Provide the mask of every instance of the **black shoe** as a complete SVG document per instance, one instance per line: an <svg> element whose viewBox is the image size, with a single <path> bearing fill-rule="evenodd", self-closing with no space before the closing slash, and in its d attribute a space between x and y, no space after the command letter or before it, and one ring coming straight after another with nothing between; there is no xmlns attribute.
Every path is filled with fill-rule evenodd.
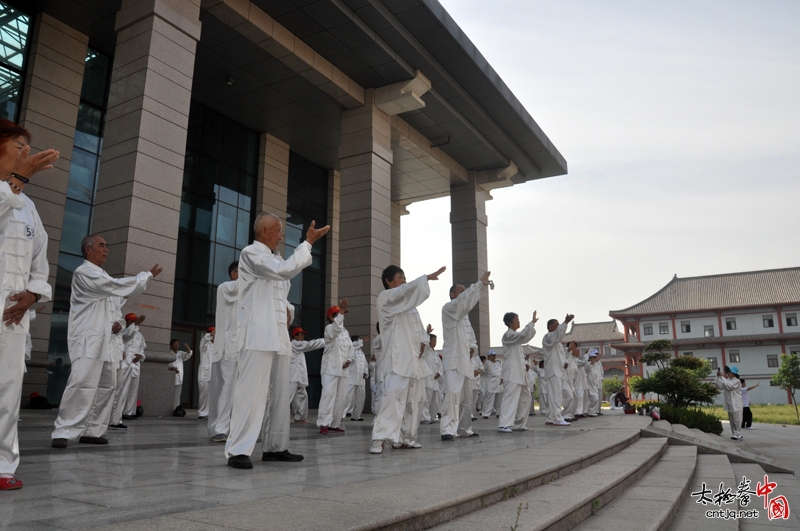
<svg viewBox="0 0 800 531"><path fill-rule="evenodd" d="M304 460L304 455L294 454L291 453L287 450L280 452L264 452L262 455L262 461L275 461L294 462L298 462Z"/></svg>
<svg viewBox="0 0 800 531"><path fill-rule="evenodd" d="M452 441L454 440L454 436L449 434L446 434L441 436L441 440L444 441Z"/></svg>
<svg viewBox="0 0 800 531"><path fill-rule="evenodd" d="M52 448L58 448L60 449L67 448L68 444L68 440L65 438L57 438L52 440L51 445Z"/></svg>
<svg viewBox="0 0 800 531"><path fill-rule="evenodd" d="M103 445L108 444L108 440L104 437L99 437L81 436L78 442L85 444L90 444Z"/></svg>
<svg viewBox="0 0 800 531"><path fill-rule="evenodd" d="M351 418L351 421L364 421L364 419L362 418Z"/></svg>
<svg viewBox="0 0 800 531"><path fill-rule="evenodd" d="M120 422L120 423L116 425L116 428L122 430L127 430L128 428L128 426L127 426Z"/></svg>
<svg viewBox="0 0 800 531"><path fill-rule="evenodd" d="M122 415L122 419L125 420L137 420L139 419L135 416L127 415Z"/></svg>
<svg viewBox="0 0 800 531"><path fill-rule="evenodd" d="M209 418L206 416L198 416L197 419L200 420L206 420Z"/></svg>
<svg viewBox="0 0 800 531"><path fill-rule="evenodd" d="M248 455L237 455L229 458L228 461L228 466L239 469L252 469L253 467L252 463Z"/></svg>
<svg viewBox="0 0 800 531"><path fill-rule="evenodd" d="M479 434L476 432L474 432L467 437L479 437Z"/></svg>

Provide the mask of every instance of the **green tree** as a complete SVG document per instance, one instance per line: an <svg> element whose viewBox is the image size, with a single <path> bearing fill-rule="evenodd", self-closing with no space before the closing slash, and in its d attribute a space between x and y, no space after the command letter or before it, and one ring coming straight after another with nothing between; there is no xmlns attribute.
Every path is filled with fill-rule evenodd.
<svg viewBox="0 0 800 531"><path fill-rule="evenodd" d="M789 355L783 353L781 356L781 364L777 372L772 377L772 382L790 393L791 398L794 405L798 422L800 422L800 415L795 396L797 389L800 388L800 359L797 354L793 353Z"/></svg>
<svg viewBox="0 0 800 531"><path fill-rule="evenodd" d="M712 373L709 361L691 356L674 358L670 353L672 346L668 340L658 340L650 343L646 349L646 354L642 356L642 361L656 364L659 368L647 377L629 383L633 391L642 394L653 393L666 403L675 407L685 407L702 404L711 404L719 392L712 383L701 381Z"/></svg>
<svg viewBox="0 0 800 531"><path fill-rule="evenodd" d="M602 390L606 397L610 397L616 393L624 387L624 383L619 377L615 376L603 380Z"/></svg>
<svg viewBox="0 0 800 531"><path fill-rule="evenodd" d="M642 377L637 375L632 376L628 377L628 383L631 394L636 393L640 393L636 389L642 379ZM643 396L640 398L644 398Z"/></svg>

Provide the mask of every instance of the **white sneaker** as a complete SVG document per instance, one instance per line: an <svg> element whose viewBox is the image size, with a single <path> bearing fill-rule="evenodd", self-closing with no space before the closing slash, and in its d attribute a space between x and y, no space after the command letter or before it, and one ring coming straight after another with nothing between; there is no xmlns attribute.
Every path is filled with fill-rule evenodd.
<svg viewBox="0 0 800 531"><path fill-rule="evenodd" d="M569 426L572 424L570 423L565 420L557 423L555 423L552 425L559 426Z"/></svg>
<svg viewBox="0 0 800 531"><path fill-rule="evenodd" d="M507 427L499 427L498 430L498 432L507 433L512 433L513 430L511 428Z"/></svg>
<svg viewBox="0 0 800 531"><path fill-rule="evenodd" d="M518 431L529 431L529 428L527 427L523 427Z"/></svg>
<svg viewBox="0 0 800 531"><path fill-rule="evenodd" d="M384 446L384 442L381 440L373 440L369 452L371 454L380 454L383 452Z"/></svg>
<svg viewBox="0 0 800 531"><path fill-rule="evenodd" d="M755 429L751 426L746 427L745 429L751 430Z"/></svg>

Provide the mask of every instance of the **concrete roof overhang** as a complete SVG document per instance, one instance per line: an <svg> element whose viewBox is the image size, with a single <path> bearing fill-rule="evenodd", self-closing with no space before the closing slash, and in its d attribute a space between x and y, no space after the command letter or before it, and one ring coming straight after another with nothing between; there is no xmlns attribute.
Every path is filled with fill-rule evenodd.
<svg viewBox="0 0 800 531"><path fill-rule="evenodd" d="M465 182L465 172L507 168L512 161L520 171L511 177L510 184L567 173L567 162L491 66L437 0L252 0L252 4L265 12L363 89L377 88L413 79L418 69L431 81L431 89L420 97L426 106L398 115L404 123L430 143L426 147L461 169L447 174L440 160L421 164L402 141L404 136L392 135L395 160L393 200L405 203L448 195L450 182ZM288 143L293 151L324 167L337 168L341 121L345 106L206 9L201 9L202 32L197 48L192 97L256 131L265 131ZM10 4L32 14L43 11L88 35L92 46L112 55L115 41L114 20L121 0L10 0ZM202 0L203 8L216 4L219 0Z"/></svg>

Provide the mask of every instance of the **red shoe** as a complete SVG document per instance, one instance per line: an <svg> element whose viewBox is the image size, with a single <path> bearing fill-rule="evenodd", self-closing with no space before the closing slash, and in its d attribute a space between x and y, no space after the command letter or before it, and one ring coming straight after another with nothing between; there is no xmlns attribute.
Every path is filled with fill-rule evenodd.
<svg viewBox="0 0 800 531"><path fill-rule="evenodd" d="M337 428L329 428L329 430L334 432L341 433L346 433L345 429L344 429L340 427L335 427Z"/></svg>
<svg viewBox="0 0 800 531"><path fill-rule="evenodd" d="M329 428L326 426L324 426L320 428L320 432L318 433L326 435L329 433Z"/></svg>
<svg viewBox="0 0 800 531"><path fill-rule="evenodd" d="M0 478L0 490L15 490L23 488L23 482L13 477L9 478Z"/></svg>

